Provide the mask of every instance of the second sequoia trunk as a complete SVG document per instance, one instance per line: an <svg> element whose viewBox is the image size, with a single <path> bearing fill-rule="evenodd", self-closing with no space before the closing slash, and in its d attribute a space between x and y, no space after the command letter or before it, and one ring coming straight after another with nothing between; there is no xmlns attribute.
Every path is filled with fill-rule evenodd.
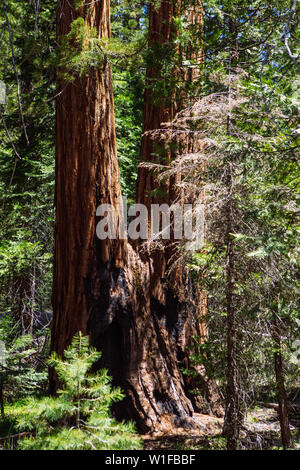
<svg viewBox="0 0 300 470"><path fill-rule="evenodd" d="M151 51L146 82L141 153L142 162L166 165L177 156L177 152L190 153L199 151L198 142L187 134L169 140L163 137L167 134L172 134L171 124L176 114L189 105L192 98L189 89L196 89L200 68L203 63L203 46L202 41L203 9L202 0L188 1L165 1L149 6L149 50ZM152 319L157 323L157 331L169 341L179 369L195 369L189 360L190 348L194 340L201 341L208 336L206 320L207 311L206 298L192 279L186 266L180 261L178 248L172 239L159 244L153 243L149 251L145 254L142 241L140 249L142 259L149 261L150 275L150 310ZM180 172L159 184L150 165L142 165L139 169L137 185L137 202L147 206L149 217L151 213L151 204L179 204L182 208L184 203L196 202L187 199L180 187ZM222 413L216 389L212 381L207 380L204 367L199 365L196 369L197 375L182 376L184 390L192 404L194 411ZM185 16L185 22L193 39L187 47L183 49L178 45L178 34L176 30L174 17ZM194 387L201 391L198 395L190 395L188 391ZM167 61L174 64L171 73L168 67ZM203 192L200 196L202 203L204 197ZM151 217L147 223L151 228ZM164 90L163 97L159 94Z"/></svg>
<svg viewBox="0 0 300 470"><path fill-rule="evenodd" d="M96 235L96 208L102 204L110 204L116 208L117 226L119 222L118 204L121 194L116 149L111 69L105 61L100 68L92 67L86 76L78 78L67 84L58 78L56 140L56 223L53 301L54 316L52 336L52 349L61 355L78 329L90 335L92 344L102 351L102 358L99 367L106 367L116 383L125 390L127 398L115 409L118 416L136 420L141 431L160 429L171 426L193 426L195 422L191 418L194 410L180 366L187 365L187 349L194 334L202 334L199 317L199 305L194 299L188 300L191 293L190 279L181 277L181 296L175 295L173 291L163 287L162 273L151 256L142 258L134 248L124 240L114 239L99 240ZM59 40L70 31L72 22L81 16L87 27L96 29L99 38L110 36L109 1L93 2L87 6L76 8L77 2L59 0L57 12L57 34ZM198 404L202 403L202 409L207 411L210 391L203 379L206 397L199 397ZM56 379L52 377L52 390L56 388ZM161 8L165 7L170 2L162 2ZM156 295L161 288L162 297Z"/></svg>

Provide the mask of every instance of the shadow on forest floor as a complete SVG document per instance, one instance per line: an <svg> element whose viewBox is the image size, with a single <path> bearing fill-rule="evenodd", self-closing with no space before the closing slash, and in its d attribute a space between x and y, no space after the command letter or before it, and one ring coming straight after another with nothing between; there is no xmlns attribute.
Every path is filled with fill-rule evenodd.
<svg viewBox="0 0 300 470"><path fill-rule="evenodd" d="M210 416L197 414L195 415L200 426L200 430L188 433L187 430L177 429L176 433L170 434L165 433L160 435L156 434L142 436L144 441L144 446L145 450L226 450L226 441L222 434L223 419ZM275 450L281 448L280 429L280 425L277 410L261 407L248 411L244 425L241 431L241 449L248 450L271 449ZM300 449L299 423L298 419L291 419L291 430L294 438L295 448Z"/></svg>

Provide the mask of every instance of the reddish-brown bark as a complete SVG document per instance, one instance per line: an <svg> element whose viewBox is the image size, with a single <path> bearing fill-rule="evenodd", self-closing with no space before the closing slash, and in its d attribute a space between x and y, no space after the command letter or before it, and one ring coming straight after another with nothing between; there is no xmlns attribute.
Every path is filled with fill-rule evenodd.
<svg viewBox="0 0 300 470"><path fill-rule="evenodd" d="M109 66L104 64L102 68L91 68L88 77L77 77L74 82L67 83L58 79L56 121L56 189L55 193L56 213L54 282L53 293L54 322L52 340L52 348L61 354L77 330L87 333L88 321L98 307L103 307L103 303L108 301L109 291L126 257L126 245L124 241L110 240L101 241L96 238L96 209L100 203L110 203L116 207L121 193L117 159L111 70ZM88 26L96 28L99 37L110 37L109 18L109 1L98 2L92 7L85 7L85 11L76 10L72 3L59 0L57 10L57 35L58 39L69 32L71 22L80 15L84 17Z"/></svg>
<svg viewBox="0 0 300 470"><path fill-rule="evenodd" d="M207 335L206 317L207 312L206 297L192 280L188 271L179 260L176 245L171 241L165 243L162 249L157 248L142 258L150 260L150 292L151 314L154 320L158 315L157 327L164 335L167 324L173 324L167 333L168 340L173 346L177 364L181 367L190 368L189 349L194 337L205 339ZM165 124L173 120L177 112L190 103L186 87L188 83L192 84L199 76L199 67L182 67L179 60L173 72L178 83L183 83L179 89L161 74L164 53L160 53L158 61L153 57L147 72L147 79L144 102L143 133L141 149L141 158L143 162L165 163L176 157L179 148L185 153L197 151L196 144L188 135L180 137L176 145L171 149L165 146L165 141L155 137L158 129L163 129ZM202 1L194 2L194 5L186 7L185 2L162 0L158 7L150 4L149 19L149 47L154 51L161 50L168 54L181 55L182 65L185 59L192 59L197 66L203 63L203 53L201 33L199 35L199 42L183 51L175 44L176 34L173 17L185 13L189 27L196 28L201 32L203 20L203 12ZM166 203L170 205L176 201L180 204L190 202L178 187L181 177L180 172L162 184L158 182L151 168L140 166L137 184L137 201L146 205L150 214L150 205ZM203 366L198 368L198 378L195 382L202 390L201 395L190 397L195 410L205 411L221 409L216 405L217 395L214 385L207 380ZM153 91L156 83L164 81L166 96L157 96L157 92ZM190 377L183 377L185 390L195 385ZM149 228L152 222L149 216ZM204 193L200 196L203 202ZM167 129L172 133L171 127Z"/></svg>

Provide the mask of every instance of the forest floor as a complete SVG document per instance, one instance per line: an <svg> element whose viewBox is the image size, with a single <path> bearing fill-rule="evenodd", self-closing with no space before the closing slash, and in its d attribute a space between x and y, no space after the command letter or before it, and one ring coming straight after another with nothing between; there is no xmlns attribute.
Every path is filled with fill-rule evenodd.
<svg viewBox="0 0 300 470"><path fill-rule="evenodd" d="M226 449L226 440L222 435L223 419L201 414L195 414L193 416L197 423L197 431L188 431L182 428L174 428L172 434L168 433L156 433L142 436L145 450L219 450ZM248 411L241 433L241 448L246 450L267 449L277 449L281 447L280 430L280 425L277 411L273 409L263 407L257 408ZM290 422L296 448L300 450L299 420Z"/></svg>
<svg viewBox="0 0 300 470"><path fill-rule="evenodd" d="M144 450L222 450L226 449L226 440L222 435L223 419L207 415L195 413L193 418L197 425L197 430L188 430L183 428L167 427L164 433L160 432L145 435L141 436L144 442ZM246 450L267 449L281 449L280 426L277 410L262 406L248 411L241 433L241 448ZM0 419L0 450L9 443L10 447L14 448L13 440L15 435L20 437L15 426L16 417L24 412L24 402L21 400L13 404L8 404L6 408L6 419ZM296 415L291 416L290 423L296 449L300 450L300 414L298 411ZM7 436L13 436L7 440Z"/></svg>

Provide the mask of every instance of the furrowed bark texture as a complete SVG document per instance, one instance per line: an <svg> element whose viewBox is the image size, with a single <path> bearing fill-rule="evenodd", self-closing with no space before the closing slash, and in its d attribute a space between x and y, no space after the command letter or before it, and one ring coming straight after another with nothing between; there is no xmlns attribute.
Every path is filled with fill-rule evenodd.
<svg viewBox="0 0 300 470"><path fill-rule="evenodd" d="M168 125L174 118L177 112L190 104L186 86L193 83L199 76L199 67L189 68L181 67L180 62L174 66L173 75L182 85L179 92L172 82L171 78L162 74L163 62L168 54L170 58L180 56L184 59L191 59L198 65L203 64L203 51L201 35L199 33L199 42L183 51L175 44L176 34L173 18L184 13L190 28L196 28L200 33L203 22L203 9L201 1L187 7L184 2L161 1L159 7L150 5L149 20L149 47L153 52L147 72L147 79L145 95L141 157L142 162L167 164L180 152L189 153L198 151L197 144L187 135L178 139L171 147L166 145L166 139L160 140L158 130L163 130L168 126L168 131L172 134L172 129ZM150 260L150 315L157 325L156 330L171 346L179 367L193 368L189 360L189 349L195 337L204 339L207 335L206 315L207 311L206 298L179 259L176 243L172 240L141 255L143 260ZM181 205L190 202L179 187L181 177L180 172L163 183L158 183L154 173L146 165L139 168L137 187L137 202L147 206L149 217L149 230L151 226L151 204L162 204L166 203L170 206L176 202ZM186 376L182 377L186 391L196 386L201 390L201 394L191 396L186 392L195 411L222 413L216 388L206 377L204 367L197 366L198 376L196 380ZM165 96L161 96L155 92L155 86L159 83L164 83ZM154 52L158 52L159 59L155 61ZM203 203L204 194L200 197ZM162 390L158 389L161 395Z"/></svg>
<svg viewBox="0 0 300 470"><path fill-rule="evenodd" d="M91 68L87 77L67 83L59 79L58 84L56 136L56 221L53 302L54 316L52 336L52 349L61 355L77 330L90 335L92 344L102 351L102 357L98 367L107 367L115 382L126 391L127 398L115 408L118 417L135 419L141 431L157 430L176 425L190 427L197 426L192 417L194 411L180 367L186 364L186 348L190 342L192 334L201 333L199 307L197 303L187 302L190 291L190 279L181 277L181 295L175 297L170 289L163 287L162 272L156 258L139 255L139 250L123 240L99 240L96 235L96 209L101 204L112 204L116 209L121 195L116 148L111 69L105 62L101 68ZM76 10L73 2L60 0L57 9L57 34L59 38L69 32L72 21L80 15L84 18L87 26L96 28L99 37L109 37L109 1L92 2L89 6ZM57 386L56 379L52 376L52 391ZM158 16L157 25L165 18ZM170 20L172 14L168 11L166 19ZM206 397L202 404L208 406ZM168 2L163 2L163 8L167 7ZM160 117L165 117L163 109ZM117 226L119 221L117 209Z"/></svg>
<svg viewBox="0 0 300 470"><path fill-rule="evenodd" d="M56 211L55 254L53 297L54 319L52 349L61 354L77 330L87 333L89 318L95 318L109 303L109 295L126 257L126 246L124 241L109 240L101 241L96 238L96 209L100 203L108 203L116 207L120 193L120 185L117 160L111 70L105 63L101 69L92 68L87 78L76 78L74 82L68 83L58 79L58 90L56 120L56 189L55 193ZM96 28L99 37L109 37L109 1L98 2L92 7L85 7L84 11L76 9L73 2L59 1L57 9L57 34L58 40L69 32L71 23L80 15L85 18L87 26Z"/></svg>

